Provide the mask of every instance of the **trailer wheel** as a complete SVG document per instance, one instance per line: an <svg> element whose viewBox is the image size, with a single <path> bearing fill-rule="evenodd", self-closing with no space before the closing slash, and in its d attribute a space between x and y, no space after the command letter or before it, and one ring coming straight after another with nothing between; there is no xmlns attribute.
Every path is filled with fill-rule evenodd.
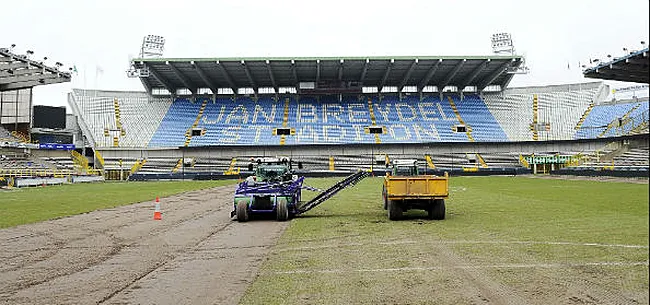
<svg viewBox="0 0 650 305"><path fill-rule="evenodd" d="M289 214L288 203L286 199L284 198L278 198L276 204L276 217L277 221L285 221L289 219Z"/></svg>
<svg viewBox="0 0 650 305"><path fill-rule="evenodd" d="M248 212L248 203L245 201L239 201L241 202L237 203L236 210L236 216L238 221L240 222L244 222L248 221L249 217Z"/></svg>
<svg viewBox="0 0 650 305"><path fill-rule="evenodd" d="M389 220L398 220L402 218L403 211L398 201L394 200L388 200L387 207L388 205L388 216Z"/></svg>
<svg viewBox="0 0 650 305"><path fill-rule="evenodd" d="M446 213L445 203L443 199L436 199L430 207L428 211L428 215L430 219L439 220L444 220L445 218L445 211Z"/></svg>

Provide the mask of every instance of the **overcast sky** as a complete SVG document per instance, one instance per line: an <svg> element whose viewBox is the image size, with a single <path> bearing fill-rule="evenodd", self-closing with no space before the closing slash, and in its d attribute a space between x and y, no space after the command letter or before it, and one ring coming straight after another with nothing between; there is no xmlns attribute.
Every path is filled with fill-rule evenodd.
<svg viewBox="0 0 650 305"><path fill-rule="evenodd" d="M649 0L553 0L531 1L512 0L436 1L431 0L369 1L334 0L324 1L262 1L244 0L220 1L60 0L21 0L2 6L3 31L0 37L0 48L16 44L16 53L23 53L28 49L35 51L34 58L48 57L51 65L58 60L68 66L76 65L80 73L72 83L42 86L34 88L34 103L40 105L67 106L66 95L72 88L96 88L110 90L143 90L140 81L126 77L129 56L137 56L143 37L149 33L166 37L165 57L363 56L400 55L487 55L491 54L490 35L497 32L512 32L517 53L525 56L531 71L528 75L517 75L510 86L541 85L588 81L582 75L577 63L587 63L590 58L605 58L607 54L621 56L623 47L641 49L640 41L649 41Z"/></svg>

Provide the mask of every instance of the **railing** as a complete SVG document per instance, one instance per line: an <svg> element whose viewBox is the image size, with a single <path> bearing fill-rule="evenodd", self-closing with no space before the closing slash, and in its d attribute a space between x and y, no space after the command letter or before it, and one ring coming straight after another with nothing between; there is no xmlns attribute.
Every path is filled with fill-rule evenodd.
<svg viewBox="0 0 650 305"><path fill-rule="evenodd" d="M488 166L484 159L483 158L480 154L476 153L476 156L482 168L488 168Z"/></svg>
<svg viewBox="0 0 650 305"><path fill-rule="evenodd" d="M55 170L49 169L0 169L0 178L5 177L58 177L56 178L68 177L74 175L83 175L92 176L101 175L101 171L97 170L91 169L84 173L81 173L70 170L60 169Z"/></svg>
<svg viewBox="0 0 650 305"><path fill-rule="evenodd" d="M25 143L30 143L31 141L29 135L25 135L25 134L19 131L12 131L11 134L13 136L20 140L20 142Z"/></svg>
<svg viewBox="0 0 650 305"><path fill-rule="evenodd" d="M431 157L432 156L426 155L425 154L425 159L427 164L429 168L433 169L437 168L436 167Z"/></svg>
<svg viewBox="0 0 650 305"><path fill-rule="evenodd" d="M240 173L240 169L238 166L237 168L235 167L237 160L236 158L232 158L231 162L228 169L224 172L224 175L237 175Z"/></svg>
<svg viewBox="0 0 650 305"><path fill-rule="evenodd" d="M104 159L102 155L99 151L95 150L95 156L97 160L103 169L105 163Z"/></svg>
<svg viewBox="0 0 650 305"><path fill-rule="evenodd" d="M594 103L590 103L588 107L585 111L576 125L574 129L577 130L579 130L586 119L591 111L594 107L595 106Z"/></svg>
<svg viewBox="0 0 650 305"><path fill-rule="evenodd" d="M527 168L530 168L530 165L527 160L523 157L524 156L520 154L519 156L519 160L520 164Z"/></svg>
<svg viewBox="0 0 650 305"><path fill-rule="evenodd" d="M190 143L192 138L192 131L196 128L197 128L200 121L202 117L208 102L208 100L204 100L200 108L195 120L190 128L190 129L187 130L185 135L186 139L185 143L184 144L185 147L189 146Z"/></svg>

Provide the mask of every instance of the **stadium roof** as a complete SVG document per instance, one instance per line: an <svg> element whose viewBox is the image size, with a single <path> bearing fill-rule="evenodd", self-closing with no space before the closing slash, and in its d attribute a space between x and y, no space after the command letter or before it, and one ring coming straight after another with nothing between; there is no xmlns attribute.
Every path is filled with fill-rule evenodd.
<svg viewBox="0 0 650 305"><path fill-rule="evenodd" d="M644 83L649 83L649 67L648 48L631 53L623 57L614 59L613 61L601 63L597 66L586 69L583 73L585 77L590 78L631 82Z"/></svg>
<svg viewBox="0 0 650 305"><path fill-rule="evenodd" d="M40 85L59 83L72 81L70 73L60 71L56 68L49 67L42 63L30 59L24 55L19 55L11 53L8 49L0 48L0 92L4 91L28 88Z"/></svg>
<svg viewBox="0 0 650 305"><path fill-rule="evenodd" d="M373 87L396 86L401 90L405 86L417 86L418 91L427 86L436 86L440 88L447 86L456 86L461 89L467 86L476 86L479 91L488 86L497 85L504 89L515 74L506 72L518 69L523 63L522 56L426 56L424 57L352 57L240 58L157 58L135 59L131 62L135 68L147 72L140 77L148 92L153 88L163 88L173 93L182 88L188 89L192 94L196 94L199 88L210 88L214 93L217 88L231 88L235 92L240 88L260 88L299 87L300 83L314 82L316 87L338 86L344 83L353 83L358 86Z"/></svg>

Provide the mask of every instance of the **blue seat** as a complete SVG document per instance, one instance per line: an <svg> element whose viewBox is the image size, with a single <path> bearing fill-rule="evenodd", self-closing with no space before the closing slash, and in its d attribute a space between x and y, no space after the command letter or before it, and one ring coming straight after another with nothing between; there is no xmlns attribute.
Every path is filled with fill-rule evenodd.
<svg viewBox="0 0 650 305"><path fill-rule="evenodd" d="M255 101L249 97L227 98L209 99L196 127L205 130L204 136L191 137L190 146L225 145L277 145L281 143L282 136L272 135L275 128L282 127L285 120L285 105L287 105L286 127L295 129L295 135L285 137L285 145L310 144L341 144L376 143L375 136L365 132L365 127L373 124L372 111L376 125L385 127L386 133L378 135L379 141L383 143L465 142L470 140L466 132L454 132L454 126L461 124L446 96L441 100L439 96L427 96L421 99L415 96L407 96L401 99L397 96L386 95L381 98L377 96L345 97L340 101L335 97L299 97L292 95L280 96L277 100L273 97L262 97ZM175 99L149 143L149 147L179 147L185 144L187 130L191 128L197 117L204 100L193 102L187 99ZM506 135L479 96L471 95L462 100L457 96L452 96L460 116L467 125L471 126L474 141L507 141ZM368 105L371 100L372 110Z"/></svg>

